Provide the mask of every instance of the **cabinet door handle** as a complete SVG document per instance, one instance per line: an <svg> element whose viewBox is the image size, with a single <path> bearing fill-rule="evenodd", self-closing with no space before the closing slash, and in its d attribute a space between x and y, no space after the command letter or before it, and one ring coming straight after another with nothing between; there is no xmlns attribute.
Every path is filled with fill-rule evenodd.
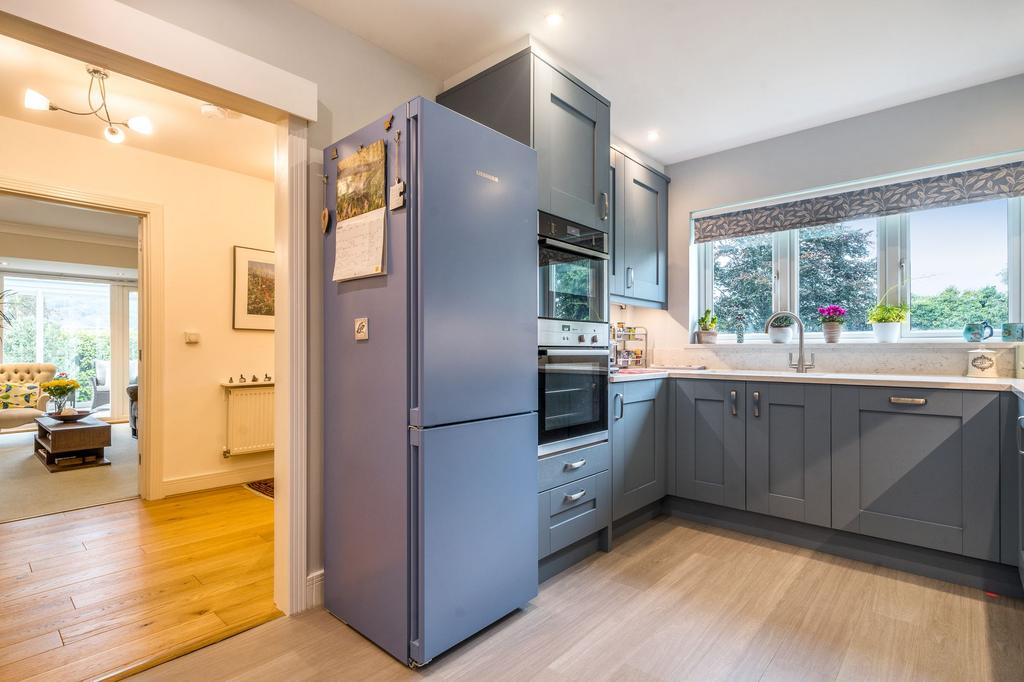
<svg viewBox="0 0 1024 682"><path fill-rule="evenodd" d="M586 459L582 459L571 463L567 463L563 466L565 471L571 471L579 469L586 465L587 461Z"/></svg>
<svg viewBox="0 0 1024 682"><path fill-rule="evenodd" d="M738 395L736 390L730 390L731 416L737 416L738 414L737 401Z"/></svg>
<svg viewBox="0 0 1024 682"><path fill-rule="evenodd" d="M921 406L926 405L928 399L922 398L913 398L909 397L889 396L889 403L895 405L914 405Z"/></svg>
<svg viewBox="0 0 1024 682"><path fill-rule="evenodd" d="M1019 454L1024 455L1024 447L1022 447L1022 430L1024 430L1024 416L1020 416L1017 420L1016 438L1016 442L1017 448Z"/></svg>
<svg viewBox="0 0 1024 682"><path fill-rule="evenodd" d="M626 280L627 278L626 284L627 288L633 288L634 282L634 274L632 266L628 266L626 269Z"/></svg>
<svg viewBox="0 0 1024 682"><path fill-rule="evenodd" d="M752 405L753 415L756 419L760 417L760 392L755 390L752 394Z"/></svg>
<svg viewBox="0 0 1024 682"><path fill-rule="evenodd" d="M600 195L602 204L601 215L601 220L608 220L610 211L609 194L608 192L601 192Z"/></svg>
<svg viewBox="0 0 1024 682"><path fill-rule="evenodd" d="M617 420L622 419L624 412L624 394L620 393L616 393L614 397L615 413L615 419Z"/></svg>
<svg viewBox="0 0 1024 682"><path fill-rule="evenodd" d="M570 494L564 494L564 502L574 502L578 500L583 497L586 493L586 489L582 489L576 493Z"/></svg>

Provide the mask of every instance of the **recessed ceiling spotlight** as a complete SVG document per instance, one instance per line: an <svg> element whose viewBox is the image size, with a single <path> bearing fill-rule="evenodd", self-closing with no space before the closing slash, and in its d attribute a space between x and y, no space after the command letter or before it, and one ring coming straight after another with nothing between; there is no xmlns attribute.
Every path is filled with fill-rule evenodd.
<svg viewBox="0 0 1024 682"><path fill-rule="evenodd" d="M658 140L660 136L658 130L650 130L647 134L647 140L653 142Z"/></svg>
<svg viewBox="0 0 1024 682"><path fill-rule="evenodd" d="M563 16L558 13L551 13L546 16L545 20L548 25L554 27L561 25L563 21Z"/></svg>
<svg viewBox="0 0 1024 682"><path fill-rule="evenodd" d="M118 144L123 142L125 138L125 134L122 128L112 125L105 127L103 134L105 138L112 143Z"/></svg>

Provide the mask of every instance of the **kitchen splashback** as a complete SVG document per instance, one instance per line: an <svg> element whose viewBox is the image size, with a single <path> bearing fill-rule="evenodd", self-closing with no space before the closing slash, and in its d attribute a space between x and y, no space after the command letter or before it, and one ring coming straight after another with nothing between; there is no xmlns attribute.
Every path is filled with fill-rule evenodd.
<svg viewBox="0 0 1024 682"><path fill-rule="evenodd" d="M939 344L908 343L892 344L865 343L807 344L806 349L808 360L812 351L815 355L816 367L810 371L847 373L962 376L966 373L968 349L987 348L996 355L998 376L1015 377L1015 344L973 344L955 343L946 348ZM732 343L716 345L692 345L681 348L654 348L653 353L653 365L658 366L704 365L710 369L767 370L789 371L787 353L797 354L797 344L748 343L741 345Z"/></svg>

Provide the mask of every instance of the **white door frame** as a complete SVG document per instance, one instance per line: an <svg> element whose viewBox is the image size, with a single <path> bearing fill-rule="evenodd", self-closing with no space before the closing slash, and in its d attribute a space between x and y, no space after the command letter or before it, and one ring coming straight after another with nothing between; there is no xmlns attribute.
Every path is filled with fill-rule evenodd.
<svg viewBox="0 0 1024 682"><path fill-rule="evenodd" d="M276 314L275 349L276 408L275 431L275 510L274 599L278 609L290 615L315 605L315 592L307 591L308 391L308 161L307 120L315 120L317 111L317 84L112 0L48 0L0 0L0 33L204 100L217 102L278 125L275 174ZM150 387L162 386L163 336L163 209L159 205L0 178L0 190L109 210L118 210L140 216L140 234L145 247L140 255L140 334L145 345L140 365L140 419L162 409L163 395ZM140 491L145 498L162 497L162 426L156 422L139 430L141 452Z"/></svg>

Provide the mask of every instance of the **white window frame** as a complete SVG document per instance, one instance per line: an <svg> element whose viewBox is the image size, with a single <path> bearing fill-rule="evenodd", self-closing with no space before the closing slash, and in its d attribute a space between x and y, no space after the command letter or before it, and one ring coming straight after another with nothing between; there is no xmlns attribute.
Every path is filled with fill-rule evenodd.
<svg viewBox="0 0 1024 682"><path fill-rule="evenodd" d="M910 302L911 265L909 255L909 221L906 213L876 218L876 230L879 295L891 306ZM773 233L772 265L773 271L773 313L785 310L796 311L799 306L799 228ZM1024 322L1024 272L1024 199L1017 197L1007 199L1008 291L1009 322ZM714 311L713 292L713 242L697 243L698 293L698 308L700 312L708 308ZM901 327L901 338L909 340L948 340L960 338L961 330L911 330L909 318ZM844 338L873 338L872 331L849 332L844 332ZM720 339L735 339L735 333L730 330L719 330ZM767 334L749 332L744 335L752 340L767 339ZM822 338L823 332L807 332L807 338Z"/></svg>

